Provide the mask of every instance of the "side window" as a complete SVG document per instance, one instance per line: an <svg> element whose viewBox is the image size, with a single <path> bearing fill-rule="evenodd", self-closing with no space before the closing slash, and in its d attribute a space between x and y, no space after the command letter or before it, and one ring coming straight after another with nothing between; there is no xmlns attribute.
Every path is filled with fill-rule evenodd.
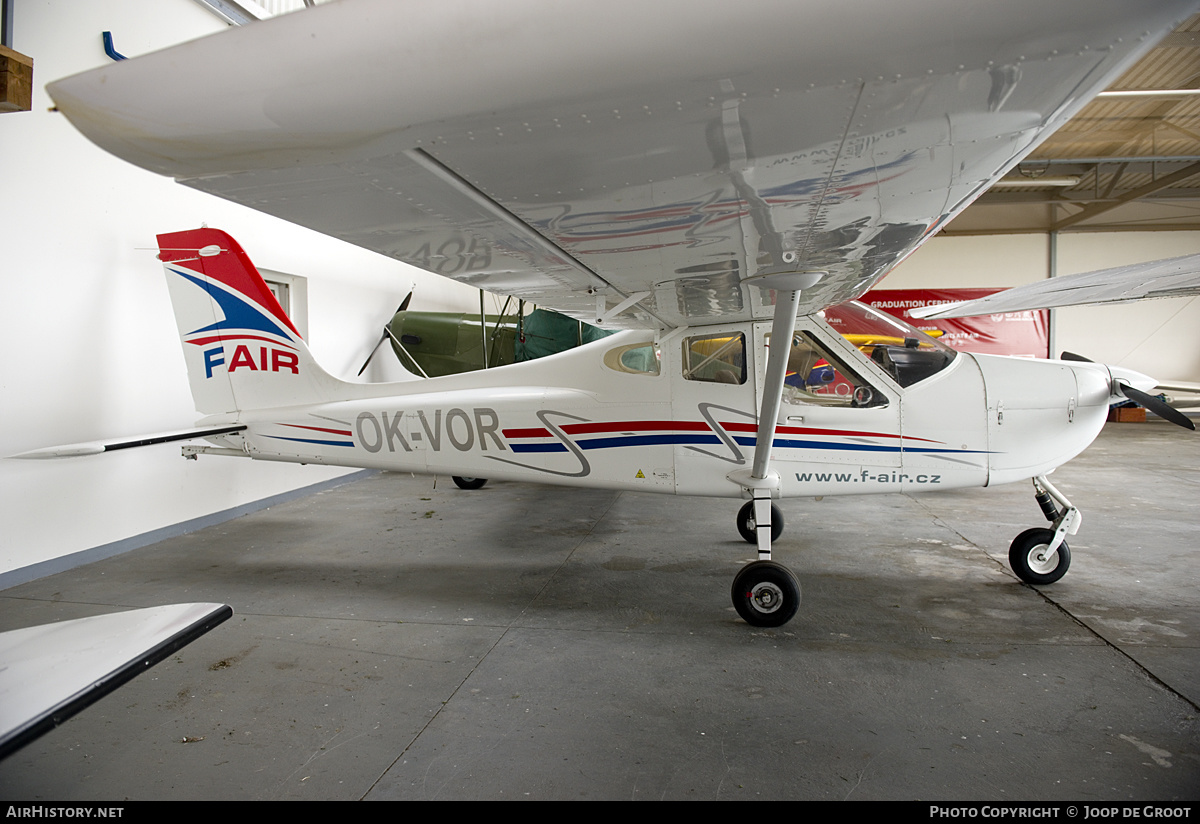
<svg viewBox="0 0 1200 824"><path fill-rule="evenodd" d="M634 344L610 349L605 353L604 362L607 367L616 371L633 374L651 375L656 376L660 374L660 354L657 348L652 344Z"/></svg>
<svg viewBox="0 0 1200 824"><path fill-rule="evenodd" d="M809 334L805 332L794 336L789 356L786 380L782 394L784 403L863 408L888 406L889 401L887 397Z"/></svg>
<svg viewBox="0 0 1200 824"><path fill-rule="evenodd" d="M742 333L722 334L688 337L683 342L683 374L685 379L698 381L744 385L747 376L745 339Z"/></svg>

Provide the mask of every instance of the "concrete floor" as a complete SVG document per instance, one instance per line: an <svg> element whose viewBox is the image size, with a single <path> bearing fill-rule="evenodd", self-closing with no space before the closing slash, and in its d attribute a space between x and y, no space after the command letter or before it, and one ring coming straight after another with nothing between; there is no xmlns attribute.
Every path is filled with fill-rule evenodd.
<svg viewBox="0 0 1200 824"><path fill-rule="evenodd" d="M493 482L479 492L462 492L445 480L384 474L0 593L0 629L175 601L219 601L234 605L236 617L0 764L0 796L7 799L683 799L1172 800L1200 798L1200 561L1194 505L1200 488L1200 439L1163 423L1111 425L1088 452L1056 473L1053 481L1085 512L1071 573L1041 592L1016 582L1005 561L1009 540L1026 527L1044 525L1028 484L954 493L784 501L788 528L775 554L800 574L805 598L797 618L780 630L755 630L738 619L728 599L732 576L750 553L733 528L738 503Z"/></svg>

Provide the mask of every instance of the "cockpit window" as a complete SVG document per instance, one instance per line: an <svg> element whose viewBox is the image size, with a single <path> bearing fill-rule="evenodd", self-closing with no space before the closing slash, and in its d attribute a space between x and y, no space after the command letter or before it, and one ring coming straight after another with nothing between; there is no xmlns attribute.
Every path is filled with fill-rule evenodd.
<svg viewBox="0 0 1200 824"><path fill-rule="evenodd" d="M951 363L957 352L924 333L898 319L857 302L850 302L823 310L822 316L828 324L896 380L900 386L907 387L938 373Z"/></svg>
<svg viewBox="0 0 1200 824"><path fill-rule="evenodd" d="M889 398L862 377L806 331L795 334L792 340L782 398L785 404L806 404L860 408L874 408L888 406ZM767 334L767 348L771 347L771 336Z"/></svg>

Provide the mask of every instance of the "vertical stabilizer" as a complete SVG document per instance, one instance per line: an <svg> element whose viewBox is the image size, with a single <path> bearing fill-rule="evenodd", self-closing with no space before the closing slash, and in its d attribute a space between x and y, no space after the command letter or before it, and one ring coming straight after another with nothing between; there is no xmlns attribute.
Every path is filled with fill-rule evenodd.
<svg viewBox="0 0 1200 824"><path fill-rule="evenodd" d="M239 244L224 231L205 228L157 236L187 366L190 384L198 412L208 414L321 402L334 399L339 382L318 366L301 337Z"/></svg>

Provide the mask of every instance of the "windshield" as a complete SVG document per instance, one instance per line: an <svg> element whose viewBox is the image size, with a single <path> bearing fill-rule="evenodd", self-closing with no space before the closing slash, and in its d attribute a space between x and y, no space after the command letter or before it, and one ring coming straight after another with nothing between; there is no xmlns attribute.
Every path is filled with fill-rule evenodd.
<svg viewBox="0 0 1200 824"><path fill-rule="evenodd" d="M825 309L820 315L836 331L894 378L900 386L907 387L934 375L949 365L957 353L952 349L901 320L857 302L850 302Z"/></svg>

